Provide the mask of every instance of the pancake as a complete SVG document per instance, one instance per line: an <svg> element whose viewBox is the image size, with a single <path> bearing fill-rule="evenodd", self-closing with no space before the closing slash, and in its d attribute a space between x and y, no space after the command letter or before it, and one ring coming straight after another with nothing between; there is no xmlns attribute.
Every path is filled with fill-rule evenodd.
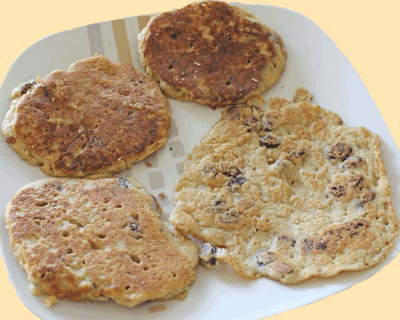
<svg viewBox="0 0 400 320"><path fill-rule="evenodd" d="M163 13L151 19L148 24L139 35L139 50L141 63L146 73L156 80L163 91L167 96L184 101L194 101L209 107L215 108L237 103L241 103L253 95L262 93L273 85L280 77L285 68L287 54L281 37L272 29L266 26L250 13L239 7L230 5L221 1L204 1L193 3L181 9Z"/></svg>
<svg viewBox="0 0 400 320"><path fill-rule="evenodd" d="M381 156L379 136L365 128L343 126L339 115L310 103L312 95L300 88L295 95L296 104L281 98L275 98L264 104L257 104L259 100L248 101L247 106L234 106L224 109L222 117L193 150L183 165L183 174L176 183L174 198L176 206L169 219L184 235L191 235L205 242L200 251L203 266L213 268L223 261L229 263L241 276L251 279L264 276L289 284L298 283L312 277L331 277L342 271L370 268L384 260L398 235L398 221L391 202L391 189Z"/></svg>
<svg viewBox="0 0 400 320"><path fill-rule="evenodd" d="M17 87L12 94L13 101L4 121L2 129L6 140L22 159L33 165L37 165L48 175L59 177L106 177L130 167L166 144L171 122L171 113L169 103L153 80L129 65L112 62L104 57L98 56L73 63L67 71L57 70L51 73L43 79L28 82Z"/></svg>
<svg viewBox="0 0 400 320"><path fill-rule="evenodd" d="M117 178L93 180L48 178L34 182L22 188L9 203L6 210L6 226L9 232L11 246L19 263L26 272L31 285L30 290L32 294L46 296L46 304L50 305L56 303L59 299L104 301L110 299L124 306L133 307L147 300L166 300L174 298L182 299L186 297L190 286L196 277L194 269L198 262L198 250L195 244L178 233L170 223L161 221L161 210L155 198L147 194L142 186L134 179Z"/></svg>

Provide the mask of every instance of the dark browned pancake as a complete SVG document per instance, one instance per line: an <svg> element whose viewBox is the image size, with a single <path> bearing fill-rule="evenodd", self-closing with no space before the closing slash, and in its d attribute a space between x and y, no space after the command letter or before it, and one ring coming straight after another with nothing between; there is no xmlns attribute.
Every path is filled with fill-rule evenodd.
<svg viewBox="0 0 400 320"><path fill-rule="evenodd" d="M6 140L20 156L31 164L40 166L43 171L49 175L61 177L103 177L121 171L144 158L166 144L171 121L169 103L152 79L127 64L115 63L101 56L75 62L67 71L57 70L51 73L42 80L22 85L12 92L14 100L3 124L3 130Z"/></svg>
<svg viewBox="0 0 400 320"><path fill-rule="evenodd" d="M260 94L269 88L278 80L286 65L286 52L281 37L272 29L264 25L251 14L239 7L233 7L224 2L216 1L205 1L191 4L181 9L163 13L153 18L139 36L140 45L139 49L142 65L146 72L158 82L164 93L171 97L186 101L194 101L213 108L243 102L249 97L256 94Z"/></svg>

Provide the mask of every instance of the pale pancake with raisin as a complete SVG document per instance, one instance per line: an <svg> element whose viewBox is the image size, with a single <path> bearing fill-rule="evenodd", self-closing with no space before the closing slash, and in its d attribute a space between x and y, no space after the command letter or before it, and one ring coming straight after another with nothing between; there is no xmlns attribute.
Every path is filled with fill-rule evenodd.
<svg viewBox="0 0 400 320"><path fill-rule="evenodd" d="M171 122L171 113L169 103L153 80L141 72L126 64L112 62L104 57L98 56L73 63L67 71L56 70L41 80L33 81L20 85L12 93L13 100L2 127L6 140L21 158L33 165L38 165L48 175L59 177L106 177L130 167L134 163L148 156L166 144Z"/></svg>
<svg viewBox="0 0 400 320"><path fill-rule="evenodd" d="M363 127L350 127L342 125L342 120L337 114L310 103L312 95L302 89L297 91L295 104L280 98L271 99L267 104L260 104L255 99L246 106L232 106L224 110L222 118L193 150L184 163L182 175L176 184L174 199L176 206L170 216L170 221L183 233L205 241L200 253L204 266L215 267L222 261L227 261L242 277L253 278L264 276L289 284L297 283L312 277L329 277L346 270L359 270L371 267L383 261L389 252L398 233L398 221L391 202L391 189L381 156L379 136Z"/></svg>
<svg viewBox="0 0 400 320"><path fill-rule="evenodd" d="M198 250L195 244L178 233L170 223L161 221L161 210L156 200L134 179L112 178L98 180L49 178L37 181L21 188L8 205L6 212L6 226L9 232L11 245L18 262L26 272L31 285L31 294L47 296L46 303L50 305L61 299L80 300L95 300L104 301L110 299L125 306L133 307L147 300L166 300L174 298L182 299L186 297L190 286L195 279L195 267L198 262Z"/></svg>
<svg viewBox="0 0 400 320"><path fill-rule="evenodd" d="M280 77L285 68L287 55L282 39L276 31L263 24L253 15L242 8L235 6L231 6L221 1L202 1L188 5L181 9L163 13L151 19L148 24L139 35L139 50L141 63L146 73L156 80L165 94L170 97L185 101L194 101L212 108L220 107L236 103L241 103L251 96L262 93L273 85Z"/></svg>

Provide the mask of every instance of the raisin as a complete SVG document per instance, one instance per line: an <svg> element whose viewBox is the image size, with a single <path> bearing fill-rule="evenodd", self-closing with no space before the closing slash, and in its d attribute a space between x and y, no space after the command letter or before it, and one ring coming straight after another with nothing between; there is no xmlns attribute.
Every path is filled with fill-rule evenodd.
<svg viewBox="0 0 400 320"><path fill-rule="evenodd" d="M325 251L329 249L329 239L324 241L323 241L322 237L319 241L314 239L304 239L302 245L301 244L301 249L304 254L310 253L317 254L321 252L319 251ZM330 233L331 234L334 232Z"/></svg>
<svg viewBox="0 0 400 320"><path fill-rule="evenodd" d="M225 224L231 224L236 223L239 219L239 213L233 210L228 210L230 211L225 211L220 217L221 222Z"/></svg>
<svg viewBox="0 0 400 320"><path fill-rule="evenodd" d="M346 187L342 185L335 183L329 186L328 192L332 194L334 197L338 198L346 196Z"/></svg>
<svg viewBox="0 0 400 320"><path fill-rule="evenodd" d="M229 181L228 186L229 187L233 187L234 184L236 184L240 186L241 186L245 183L246 179L242 177L233 177L233 179Z"/></svg>
<svg viewBox="0 0 400 320"><path fill-rule="evenodd" d="M224 166L222 168L223 170L223 174L230 177L235 177L240 175L241 173L241 171L237 168L236 167L230 168Z"/></svg>
<svg viewBox="0 0 400 320"><path fill-rule="evenodd" d="M293 247L296 245L296 240L292 239L292 238L285 235L279 235L278 238L278 240L288 243Z"/></svg>
<svg viewBox="0 0 400 320"><path fill-rule="evenodd" d="M54 188L59 191L62 191L63 189L63 188L60 184L56 183L52 183L48 185Z"/></svg>
<svg viewBox="0 0 400 320"><path fill-rule="evenodd" d="M228 108L226 113L227 117L228 120L233 121L240 119L242 116L241 112L241 108L236 106L234 106L229 108Z"/></svg>
<svg viewBox="0 0 400 320"><path fill-rule="evenodd" d="M361 193L358 199L359 204L362 205L363 205L373 200L374 200L375 196L374 193L369 190L365 189L361 192Z"/></svg>
<svg viewBox="0 0 400 320"><path fill-rule="evenodd" d="M278 272L285 274L292 273L293 271L293 267L287 263L282 262L278 261L273 265L273 269Z"/></svg>
<svg viewBox="0 0 400 320"><path fill-rule="evenodd" d="M351 221L346 222L344 226L344 227L341 228L351 236L349 237L353 237L358 235L364 231L368 226L368 224L366 220L362 218L359 219L355 219Z"/></svg>
<svg viewBox="0 0 400 320"><path fill-rule="evenodd" d="M343 168L346 169L356 168L361 166L363 162L363 159L361 157L357 156L347 159L343 164Z"/></svg>
<svg viewBox="0 0 400 320"><path fill-rule="evenodd" d="M251 108L253 116L257 117L255 118L259 118L263 115L263 111L259 106L253 105L252 104Z"/></svg>
<svg viewBox="0 0 400 320"><path fill-rule="evenodd" d="M226 210L226 201L223 199L214 199L216 200L212 200L208 209L207 209L210 214L213 215L219 215Z"/></svg>
<svg viewBox="0 0 400 320"><path fill-rule="evenodd" d="M243 125L247 131L248 132L250 132L255 129L255 130L257 129L258 121L255 117L253 117L246 119L243 123Z"/></svg>
<svg viewBox="0 0 400 320"><path fill-rule="evenodd" d="M352 151L352 148L347 144L343 142L337 142L331 146L327 149L326 154L330 159L339 159L343 161L347 159Z"/></svg>
<svg viewBox="0 0 400 320"><path fill-rule="evenodd" d="M285 160L279 159L279 160L275 162L274 166L280 170L283 171L288 171L289 169L294 167L293 163L287 160Z"/></svg>
<svg viewBox="0 0 400 320"><path fill-rule="evenodd" d="M303 252L304 253L311 252L314 246L314 240L312 239L304 239L303 244L302 242L301 248Z"/></svg>
<svg viewBox="0 0 400 320"><path fill-rule="evenodd" d="M131 237L137 240L141 239L142 237L140 230L139 224L136 222L129 222L127 226L131 232L129 234Z"/></svg>
<svg viewBox="0 0 400 320"><path fill-rule="evenodd" d="M365 226L365 222L363 221L358 221L354 227L356 229L358 229Z"/></svg>
<svg viewBox="0 0 400 320"><path fill-rule="evenodd" d="M214 179L218 174L220 170L219 169L216 165L212 164L206 164L203 169L203 173L207 175L210 174L211 174Z"/></svg>
<svg viewBox="0 0 400 320"><path fill-rule="evenodd" d="M290 153L291 158L296 159L296 160L299 159L303 158L306 154L306 150L305 149L300 147L301 148L296 149L291 152Z"/></svg>
<svg viewBox="0 0 400 320"><path fill-rule="evenodd" d="M130 230L134 232L138 232L139 230L139 226L137 224L133 223L129 223L128 225L129 225Z"/></svg>
<svg viewBox="0 0 400 320"><path fill-rule="evenodd" d="M276 260L275 254L271 252L266 250L262 250L264 251L259 251L256 256L256 260L258 265L260 266L264 266L273 262Z"/></svg>
<svg viewBox="0 0 400 320"><path fill-rule="evenodd" d="M215 267L217 264L217 260L216 256L217 250L211 243L204 243L200 249L199 254L200 259L210 267L210 266Z"/></svg>
<svg viewBox="0 0 400 320"><path fill-rule="evenodd" d="M204 243L201 248L200 251L200 253L208 255L213 254L217 253L216 252L216 248L210 243Z"/></svg>
<svg viewBox="0 0 400 320"><path fill-rule="evenodd" d="M276 118L269 114L265 114L262 119L262 123L264 127L264 130L268 132L274 130L278 125L278 121Z"/></svg>
<svg viewBox="0 0 400 320"><path fill-rule="evenodd" d="M268 134L261 138L260 139L260 145L265 147L268 148L277 148L280 144L280 143L277 137Z"/></svg>
<svg viewBox="0 0 400 320"><path fill-rule="evenodd" d="M352 176L351 176L348 182L348 185L352 188L357 189L355 190L361 191L362 188L365 182L365 179L363 175L361 174L357 174Z"/></svg>
<svg viewBox="0 0 400 320"><path fill-rule="evenodd" d="M221 204L225 204L225 201L221 200L213 200L211 203L212 206L220 206Z"/></svg>
<svg viewBox="0 0 400 320"><path fill-rule="evenodd" d="M118 181L119 185L124 187L127 188L129 187L129 183L127 179L125 178L119 178Z"/></svg>
<svg viewBox="0 0 400 320"><path fill-rule="evenodd" d="M216 248L212 245L209 243L205 243L207 244L203 244L202 249L207 251L208 253L215 254L216 252Z"/></svg>

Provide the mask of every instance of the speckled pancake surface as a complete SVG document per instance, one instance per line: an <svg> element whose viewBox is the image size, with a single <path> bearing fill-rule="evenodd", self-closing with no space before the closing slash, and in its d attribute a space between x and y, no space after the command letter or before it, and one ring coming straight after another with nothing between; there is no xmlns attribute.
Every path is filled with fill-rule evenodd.
<svg viewBox="0 0 400 320"><path fill-rule="evenodd" d="M269 88L278 80L286 65L286 51L281 37L272 29L263 24L250 13L239 7L229 5L221 1L204 1L191 4L181 9L163 13L153 18L139 35L139 49L141 62L145 71L157 81L164 93L170 97L185 101L193 101L214 108L242 102L252 95L260 94Z"/></svg>
<svg viewBox="0 0 400 320"><path fill-rule="evenodd" d="M171 122L171 113L169 103L153 80L129 65L112 62L104 57L98 56L73 63L67 71L57 70L51 73L41 80L27 82L16 88L12 94L13 99L11 107L5 118L2 129L6 140L21 157L33 165L38 165L48 175L59 177L106 177L130 167L133 163L141 160L166 144Z"/></svg>
<svg viewBox="0 0 400 320"><path fill-rule="evenodd" d="M115 178L94 180L64 179L49 178L37 181L26 186L19 191L7 206L6 215L6 225L9 232L11 245L18 262L26 272L31 283L30 291L35 295L47 295L46 304L50 306L62 298L77 301L90 299L104 301L110 299L129 307L133 307L147 300L166 300L174 298L184 299L195 278L195 267L198 261L198 250L195 244L178 233L170 223L161 221L161 210L154 198L146 192L135 179Z"/></svg>
<svg viewBox="0 0 400 320"><path fill-rule="evenodd" d="M234 106L224 109L222 118L193 150L184 163L182 175L176 184L174 199L176 206L170 216L170 221L184 234L191 235L205 242L200 251L200 256L204 265L211 268L215 267L222 261L229 263L239 274L246 278L269 277L288 284L298 283L312 277L329 277L345 270L359 270L371 267L383 261L398 234L398 220L391 203L391 190L381 156L379 136L363 127L346 127L337 114L310 103L312 95L302 88L296 92L294 104L283 98L272 99L265 105L255 98L245 106Z"/></svg>

